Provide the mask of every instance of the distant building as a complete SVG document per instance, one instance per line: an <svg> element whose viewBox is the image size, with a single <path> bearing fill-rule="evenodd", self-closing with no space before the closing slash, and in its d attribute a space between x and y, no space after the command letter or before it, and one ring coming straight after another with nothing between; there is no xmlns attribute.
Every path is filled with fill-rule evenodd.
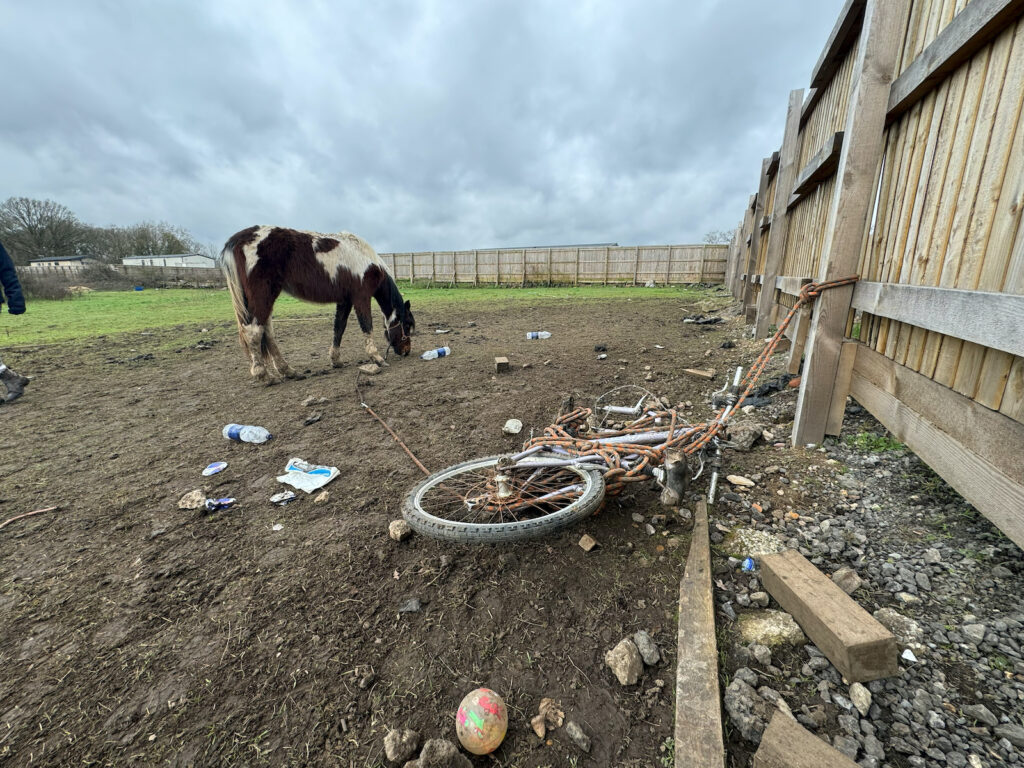
<svg viewBox="0 0 1024 768"><path fill-rule="evenodd" d="M144 255L124 257L121 263L125 266L181 267L204 268L212 268L216 266L214 258L205 254L191 253L189 254Z"/></svg>
<svg viewBox="0 0 1024 768"><path fill-rule="evenodd" d="M97 262L93 257L75 255L77 256L62 256L37 259L33 259L28 263L32 266L45 267L82 267Z"/></svg>

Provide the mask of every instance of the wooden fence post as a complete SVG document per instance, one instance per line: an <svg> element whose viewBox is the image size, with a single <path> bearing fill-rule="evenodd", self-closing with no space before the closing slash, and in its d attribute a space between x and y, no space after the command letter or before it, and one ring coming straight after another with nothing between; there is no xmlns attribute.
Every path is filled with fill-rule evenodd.
<svg viewBox="0 0 1024 768"><path fill-rule="evenodd" d="M707 248L706 244L702 245L699 267L699 276L698 283L704 283L705 265L705 257Z"/></svg>
<svg viewBox="0 0 1024 768"><path fill-rule="evenodd" d="M798 172L797 164L800 156L800 116L804 98L804 89L798 89L790 92L783 142L781 149L767 253L755 324L755 338L764 338L767 334L775 301L776 290L775 285L784 257L788 235L789 217L787 207Z"/></svg>
<svg viewBox="0 0 1024 768"><path fill-rule="evenodd" d="M747 269L748 279L744 288L743 301L743 306L747 322L754 322L752 305L754 280L760 248L760 222L763 215L769 180L768 170L772 158L767 157L763 159L758 191L753 212L750 247L747 259Z"/></svg>
<svg viewBox="0 0 1024 768"><path fill-rule="evenodd" d="M608 285L608 284L610 249L608 246L605 246L604 282L604 285Z"/></svg>
<svg viewBox="0 0 1024 768"><path fill-rule="evenodd" d="M639 264L639 246L637 246L635 250L634 259L634 267L632 284L635 286L637 285L637 280Z"/></svg>
<svg viewBox="0 0 1024 768"><path fill-rule="evenodd" d="M547 285L550 287L553 281L552 270L552 249L549 247L547 250L546 258L547 266Z"/></svg>
<svg viewBox="0 0 1024 768"><path fill-rule="evenodd" d="M574 278L574 286L578 286L579 280L580 253L580 248L578 246L576 249L575 273Z"/></svg>
<svg viewBox="0 0 1024 768"><path fill-rule="evenodd" d="M665 283L667 287L671 282L672 260L672 254L673 252L671 244L668 249L667 263L666 268L666 276Z"/></svg>
<svg viewBox="0 0 1024 768"><path fill-rule="evenodd" d="M474 284L475 286L479 285L479 251L476 249L474 249Z"/></svg>
<svg viewBox="0 0 1024 768"><path fill-rule="evenodd" d="M750 234L752 225L756 194L750 196L749 202L745 212L742 226L740 232L740 239L736 262L736 278L734 296L742 300L745 282L743 278L748 255Z"/></svg>
<svg viewBox="0 0 1024 768"><path fill-rule="evenodd" d="M874 197L874 183L884 147L884 129L890 85L892 81L901 36L904 32L909 0L867 0L853 73L853 82L831 209L831 226L825 234L818 280L824 281L856 274ZM850 285L825 291L816 300L811 322L802 383L798 397L792 439L794 445L822 442L834 397L847 397L847 392L835 391L841 348L854 288Z"/></svg>

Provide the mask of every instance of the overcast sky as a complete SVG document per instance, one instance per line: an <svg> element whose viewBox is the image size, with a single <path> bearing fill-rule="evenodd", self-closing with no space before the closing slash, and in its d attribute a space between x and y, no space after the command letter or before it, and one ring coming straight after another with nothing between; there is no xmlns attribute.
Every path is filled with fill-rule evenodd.
<svg viewBox="0 0 1024 768"><path fill-rule="evenodd" d="M0 199L13 196L55 199L95 226L167 220L218 246L232 233L251 224L277 224L312 230L357 232L382 252L605 242L627 245L698 242L708 230L734 228L756 183L761 158L780 146L788 91L806 85L843 0L558 0L424 0L420 2L265 2L261 0L66 0L0 0Z"/></svg>

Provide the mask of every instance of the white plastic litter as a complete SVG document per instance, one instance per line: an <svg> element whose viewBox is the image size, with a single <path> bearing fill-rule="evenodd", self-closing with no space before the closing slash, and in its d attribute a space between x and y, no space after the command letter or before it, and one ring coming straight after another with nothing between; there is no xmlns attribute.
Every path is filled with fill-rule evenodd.
<svg viewBox="0 0 1024 768"><path fill-rule="evenodd" d="M902 654L902 658L908 661L913 662L917 662L918 660L914 653L909 649L905 649Z"/></svg>
<svg viewBox="0 0 1024 768"><path fill-rule="evenodd" d="M273 531L278 531L282 530L284 526L281 524L275 524L271 527Z"/></svg>
<svg viewBox="0 0 1024 768"><path fill-rule="evenodd" d="M338 468L322 465L315 465L298 458L291 458L286 465L285 474L277 477L278 481L309 493L326 485L340 474Z"/></svg>

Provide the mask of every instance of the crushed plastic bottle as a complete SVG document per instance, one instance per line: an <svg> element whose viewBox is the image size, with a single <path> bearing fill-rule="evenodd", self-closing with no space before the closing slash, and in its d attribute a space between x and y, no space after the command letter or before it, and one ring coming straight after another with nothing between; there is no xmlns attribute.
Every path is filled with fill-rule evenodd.
<svg viewBox="0 0 1024 768"><path fill-rule="evenodd" d="M249 425L229 424L223 428L222 433L225 438L238 442L244 442L258 444L262 444L272 437L271 433L263 427Z"/></svg>
<svg viewBox="0 0 1024 768"><path fill-rule="evenodd" d="M216 499L210 498L205 500L204 507L206 511L211 512L228 508L235 503L236 499L234 498L220 498Z"/></svg>
<svg viewBox="0 0 1024 768"><path fill-rule="evenodd" d="M748 557L743 560L741 568L745 572L751 572L755 570L756 564L753 558Z"/></svg>
<svg viewBox="0 0 1024 768"><path fill-rule="evenodd" d="M534 332L527 332L526 337L528 340L535 339L546 339L551 337L551 333L546 331L536 331Z"/></svg>
<svg viewBox="0 0 1024 768"><path fill-rule="evenodd" d="M443 347L426 351L421 355L421 359L425 360L429 360L447 356L451 354L450 348L446 346Z"/></svg>

